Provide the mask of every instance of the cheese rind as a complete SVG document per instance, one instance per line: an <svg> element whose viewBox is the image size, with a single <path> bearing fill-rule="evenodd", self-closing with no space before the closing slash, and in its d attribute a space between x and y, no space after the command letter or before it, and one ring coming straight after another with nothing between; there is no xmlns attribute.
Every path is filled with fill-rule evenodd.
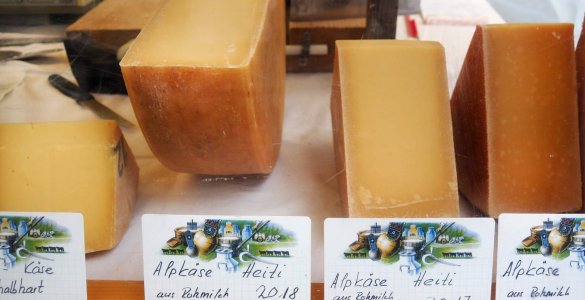
<svg viewBox="0 0 585 300"><path fill-rule="evenodd" d="M121 62L123 75L135 113L148 143L156 157L165 165L175 171L215 175L267 174L271 172L277 159L280 147L284 104L284 77L285 73L284 56L284 7L281 0L208 1L196 0L175 0L168 3L154 20L146 26Z"/></svg>
<svg viewBox="0 0 585 300"><path fill-rule="evenodd" d="M585 30L582 30L576 49L576 65L577 73L578 95L579 119L580 132L581 166L581 171L582 177L585 176ZM581 211L585 213L585 193L583 193L583 206ZM582 179L582 191L585 191L585 180ZM585 18L583 24L582 28L585 28Z"/></svg>
<svg viewBox="0 0 585 300"><path fill-rule="evenodd" d="M581 183L574 50L573 52L572 24L510 24L478 26L474 36L451 100L460 191L471 203L490 216L496 217L501 213L548 213L573 211L581 207Z"/></svg>
<svg viewBox="0 0 585 300"><path fill-rule="evenodd" d="M339 183L344 206L349 217L454 217L459 215L457 184L448 96L444 51L440 44L433 42L374 40L357 41L337 41L337 47L331 105Z"/></svg>
<svg viewBox="0 0 585 300"><path fill-rule="evenodd" d="M138 181L138 166L115 121L85 121L77 122L18 124L0 124L0 200L0 211L63 212L79 212L84 215L86 252L92 252L111 249L120 241L128 225L135 200Z"/></svg>

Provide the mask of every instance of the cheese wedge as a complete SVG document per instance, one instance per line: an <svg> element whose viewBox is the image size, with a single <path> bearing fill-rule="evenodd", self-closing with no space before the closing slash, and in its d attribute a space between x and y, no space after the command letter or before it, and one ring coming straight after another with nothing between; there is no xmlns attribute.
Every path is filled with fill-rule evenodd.
<svg viewBox="0 0 585 300"><path fill-rule="evenodd" d="M138 167L132 153L115 121L94 121L24 124L0 124L0 195L0 211L43 212L78 212L84 214L86 253L110 249L116 246L124 234L130 220L133 206L135 201L138 179Z"/></svg>
<svg viewBox="0 0 585 300"><path fill-rule="evenodd" d="M581 173L583 177L585 173L585 30L582 30L576 49L576 62L578 86L578 97L580 133L581 167ZM583 193L583 206L581 211L585 213L585 193ZM585 191L585 181L582 177L582 191ZM581 28L585 28L585 19L583 23L584 24Z"/></svg>
<svg viewBox="0 0 585 300"><path fill-rule="evenodd" d="M444 51L440 44L432 42L375 40L337 41L336 58L331 103L336 157L339 173L338 178L344 207L349 217L459 217L458 196Z"/></svg>
<svg viewBox="0 0 585 300"><path fill-rule="evenodd" d="M496 217L501 213L552 213L578 210L582 204L575 65L575 55L573 45L573 24L509 24L505 25L487 25L478 27L473 38L451 100L459 183L460 190L471 203L490 216Z"/></svg>
<svg viewBox="0 0 585 300"><path fill-rule="evenodd" d="M284 109L285 39L284 2L279 0L240 0L236 1L180 0L171 0L143 30L127 53L121 63L125 83L136 115L148 143L156 157L169 168L181 172L216 175L266 174L272 171L279 153Z"/></svg>

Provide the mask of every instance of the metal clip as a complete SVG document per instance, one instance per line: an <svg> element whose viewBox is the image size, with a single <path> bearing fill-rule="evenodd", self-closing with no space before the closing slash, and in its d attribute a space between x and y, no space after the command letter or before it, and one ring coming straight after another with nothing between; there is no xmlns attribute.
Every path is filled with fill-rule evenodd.
<svg viewBox="0 0 585 300"><path fill-rule="evenodd" d="M303 66L307 66L309 58L311 45L311 35L310 31L305 31L303 34L302 46L301 53L299 59L299 65L305 67Z"/></svg>

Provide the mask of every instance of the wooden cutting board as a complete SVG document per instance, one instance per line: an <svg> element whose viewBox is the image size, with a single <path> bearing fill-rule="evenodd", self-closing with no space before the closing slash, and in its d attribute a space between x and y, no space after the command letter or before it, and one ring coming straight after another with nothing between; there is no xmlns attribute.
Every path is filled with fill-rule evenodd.
<svg viewBox="0 0 585 300"><path fill-rule="evenodd" d="M93 281L89 280L87 285L88 291L88 300L114 300L118 299L131 300L144 300L144 285L142 281ZM312 283L311 290L311 300L324 300L324 283ZM492 299L494 299L495 291L495 285L492 284Z"/></svg>
<svg viewBox="0 0 585 300"><path fill-rule="evenodd" d="M134 300L144 300L144 285L142 281L90 281L87 282L88 296L88 300L117 300L115 299ZM323 285L322 283L312 283L311 299L316 300L322 300L324 296Z"/></svg>

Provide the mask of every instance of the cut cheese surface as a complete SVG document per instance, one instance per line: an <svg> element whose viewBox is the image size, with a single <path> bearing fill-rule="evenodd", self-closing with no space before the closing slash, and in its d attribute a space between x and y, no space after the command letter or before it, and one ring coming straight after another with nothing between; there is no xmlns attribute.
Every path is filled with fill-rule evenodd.
<svg viewBox="0 0 585 300"><path fill-rule="evenodd" d="M332 110L337 162L340 172L339 181L349 217L422 217L459 216L458 195L449 107L444 51L440 44L431 42L363 40L359 41L337 41L337 49L332 98Z"/></svg>
<svg viewBox="0 0 585 300"><path fill-rule="evenodd" d="M157 16L156 22L146 26L130 51L128 58L122 63L127 66L175 66L179 65L205 67L236 67L248 64L261 33L261 29L268 13L267 7L270 1L266 0L241 0L237 1L225 0L171 0L169 5L164 6Z"/></svg>
<svg viewBox="0 0 585 300"><path fill-rule="evenodd" d="M89 32L103 31L100 33L103 35L109 34L106 31L111 35L123 33L128 30L141 30L146 24L157 12L160 8L167 0L126 0L122 1L116 0L104 0L68 27L66 32L78 32L82 31Z"/></svg>
<svg viewBox="0 0 585 300"><path fill-rule="evenodd" d="M460 190L474 205L490 216L496 217L501 213L548 213L573 211L581 207L581 183L575 70L575 56L573 48L573 26L569 24L511 24L481 26L477 28L451 101L454 127Z"/></svg>
<svg viewBox="0 0 585 300"><path fill-rule="evenodd" d="M135 113L149 145L156 156L164 165L176 171L203 174L218 175L267 174L271 172L277 159L280 147L284 104L285 44L284 1L276 0L208 1L204 0L172 0L167 3L156 17L146 26L121 62L122 72Z"/></svg>
<svg viewBox="0 0 585 300"><path fill-rule="evenodd" d="M43 212L78 212L84 214L86 252L92 252L111 249L121 240L129 221L136 195L138 169L133 155L123 138L115 121L85 121L79 122L16 124L0 124L0 200L0 211Z"/></svg>

